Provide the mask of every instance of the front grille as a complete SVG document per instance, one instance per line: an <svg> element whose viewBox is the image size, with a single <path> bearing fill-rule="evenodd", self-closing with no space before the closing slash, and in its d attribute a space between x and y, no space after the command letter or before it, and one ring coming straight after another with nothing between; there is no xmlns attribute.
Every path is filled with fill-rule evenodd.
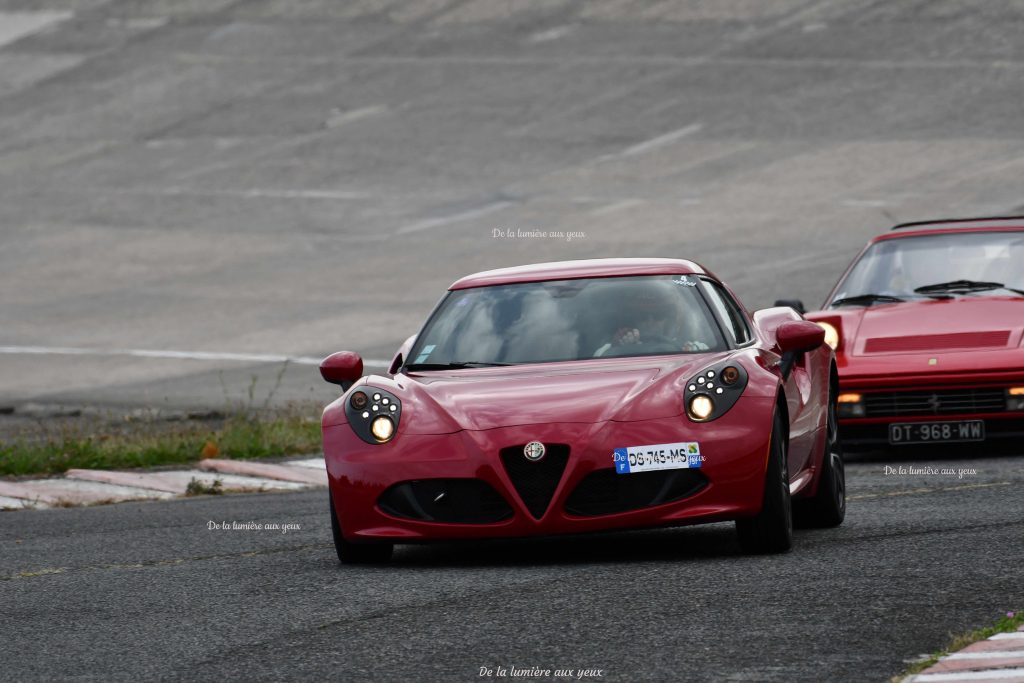
<svg viewBox="0 0 1024 683"><path fill-rule="evenodd" d="M569 456L569 446L564 444L545 444L546 452L540 461L530 461L524 456L524 444L501 449L500 456L506 471L521 500L534 518L540 519L546 511L564 472Z"/></svg>
<svg viewBox="0 0 1024 683"><path fill-rule="evenodd" d="M449 523L476 524L495 523L511 517L514 511L495 489L484 481L473 479L428 479L402 482L387 489L378 500L379 507L386 513L397 517L422 521Z"/></svg>
<svg viewBox="0 0 1024 683"><path fill-rule="evenodd" d="M677 501L695 494L705 487L708 480L698 469L685 469L654 471L629 474L617 474L613 468L597 470L584 477L567 501L565 507L568 513L581 516L594 516L619 513Z"/></svg>
<svg viewBox="0 0 1024 683"><path fill-rule="evenodd" d="M863 397L866 417L915 416L1002 412L1006 410L1005 390L1001 388L981 388L975 389L872 393L865 393Z"/></svg>

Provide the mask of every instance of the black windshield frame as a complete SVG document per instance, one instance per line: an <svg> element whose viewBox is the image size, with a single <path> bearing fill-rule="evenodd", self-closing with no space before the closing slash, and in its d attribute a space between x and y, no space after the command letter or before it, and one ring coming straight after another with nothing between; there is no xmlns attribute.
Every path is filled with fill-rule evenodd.
<svg viewBox="0 0 1024 683"><path fill-rule="evenodd" d="M399 372L423 372L409 367L431 363L435 360L423 351L430 343L432 330L462 296L469 292L526 286L560 286L575 287L583 283L638 280L645 279L670 279L689 280L694 286L686 288L692 290L695 314L708 326L708 338L715 342L700 350L656 351L610 356L606 358L586 356L532 359L508 363L503 360L488 358L460 358L442 359L441 364L464 362L486 364L494 362L504 365L523 365L592 360L606 360L610 358L638 358L669 355L687 355L716 352L731 349L735 346L721 328L721 322L708 301L702 286L697 286L697 276L690 274L662 274L658 275L632 275L605 277L577 278L509 283L451 290L440 300L423 325L407 355Z"/></svg>

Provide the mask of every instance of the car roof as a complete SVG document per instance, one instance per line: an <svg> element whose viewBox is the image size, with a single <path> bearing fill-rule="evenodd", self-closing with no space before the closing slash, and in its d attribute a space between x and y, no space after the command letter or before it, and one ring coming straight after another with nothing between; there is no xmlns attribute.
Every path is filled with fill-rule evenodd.
<svg viewBox="0 0 1024 683"><path fill-rule="evenodd" d="M463 277L450 286L451 290L516 283L571 279L625 276L681 274L712 274L697 263L682 259L656 258L607 258L541 263L484 271Z"/></svg>
<svg viewBox="0 0 1024 683"><path fill-rule="evenodd" d="M903 223L892 227L890 232L874 238L871 242L915 235L979 231L988 231L992 232L1024 230L1024 216L997 216L993 217L941 219Z"/></svg>

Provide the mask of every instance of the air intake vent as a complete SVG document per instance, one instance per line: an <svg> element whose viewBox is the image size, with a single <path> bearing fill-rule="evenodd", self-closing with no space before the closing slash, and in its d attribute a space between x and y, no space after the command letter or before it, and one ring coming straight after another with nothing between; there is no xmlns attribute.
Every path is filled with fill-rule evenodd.
<svg viewBox="0 0 1024 683"><path fill-rule="evenodd" d="M1011 331L972 332L898 337L886 337L867 339L864 349L864 354L878 353L923 352L961 349L1006 347Z"/></svg>
<svg viewBox="0 0 1024 683"><path fill-rule="evenodd" d="M694 495L706 486L708 479L697 469L685 469L644 472L625 475L618 475L613 468L594 471L583 478L566 502L565 509L571 514L582 516L595 516L619 513L672 502Z"/></svg>
<svg viewBox="0 0 1024 683"><path fill-rule="evenodd" d="M470 524L485 524L494 523L513 517L513 510L497 491L484 481L472 479L430 479L409 481L394 485L385 491L377 502L383 511L395 517L432 522Z"/></svg>
<svg viewBox="0 0 1024 683"><path fill-rule="evenodd" d="M545 444L546 455L540 461L530 461L524 456L524 444L501 449L500 455L506 471L520 498L534 518L540 519L546 511L564 472L569 456L569 446L564 444Z"/></svg>

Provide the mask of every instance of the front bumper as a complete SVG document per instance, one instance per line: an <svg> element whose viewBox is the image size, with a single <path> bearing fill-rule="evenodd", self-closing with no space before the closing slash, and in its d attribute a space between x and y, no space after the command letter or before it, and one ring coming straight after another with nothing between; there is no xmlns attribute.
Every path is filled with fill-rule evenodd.
<svg viewBox="0 0 1024 683"><path fill-rule="evenodd" d="M752 516L761 510L765 470L774 406L773 400L745 396L729 413L711 423L695 424L683 416L629 423L551 423L434 435L399 434L387 445L369 445L357 438L347 424L324 426L324 446L330 486L342 532L348 540L415 542L427 540L501 538L582 533L605 530L683 525ZM650 506L602 515L594 505L581 505L577 492L584 480L615 486L621 478L644 476L636 474L613 475L613 448L696 441L705 459L698 471L703 481L677 477ZM417 495L443 493L456 506L464 505L458 498L489 487L507 504L507 514L492 494L485 495L489 513L472 524L408 518L417 507L408 484L416 482ZM537 506L537 494L508 461L514 450L531 441L542 441L556 458L557 444L565 445L565 469L555 474L549 504ZM689 470L663 470L665 478ZM464 482L446 489L443 480Z"/></svg>

